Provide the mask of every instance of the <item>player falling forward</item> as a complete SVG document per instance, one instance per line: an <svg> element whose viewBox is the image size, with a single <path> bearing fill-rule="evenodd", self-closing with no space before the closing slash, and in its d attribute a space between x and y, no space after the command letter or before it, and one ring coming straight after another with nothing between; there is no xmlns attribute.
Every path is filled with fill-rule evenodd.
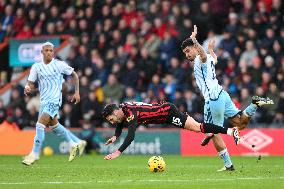
<svg viewBox="0 0 284 189"><path fill-rule="evenodd" d="M34 85L37 80L40 94L40 107L39 116L38 120L36 124L36 134L34 138L34 142L32 150L30 154L24 157L23 164L28 165L32 164L39 159L42 144L44 140L45 134L45 129L48 125L54 133L63 138L69 143L71 147L70 152L69 161L73 160L77 154L77 150L81 156L83 152L86 145L86 142L78 138L58 122L58 112L62 102L62 92L61 94L63 79L63 74L68 75L72 75L73 79L75 79L75 93L71 101L76 104L80 101L79 88L79 80L77 75L73 68L69 66L64 62L53 58L54 56L54 46L51 42L47 42L42 45L41 52L43 56L43 61L33 64L32 68L31 68L27 83L24 90L25 95L28 95L35 87Z"/></svg>
<svg viewBox="0 0 284 189"><path fill-rule="evenodd" d="M194 74L196 81L197 85L201 91L203 95L205 100L204 113L204 117L205 123L211 123L223 127L224 122L224 118L228 119L231 124L236 127L240 130L246 128L251 118L255 113L258 107L265 105L273 104L273 101L268 98L263 98L256 96L252 97L252 103L243 111L236 108L229 95L218 83L215 72L215 65L217 62L217 57L213 51L214 47L214 41L210 42L208 47L210 54L207 54L199 43L196 39L197 32L197 28L194 24L194 30L189 38L184 41L181 46L183 52L190 61L194 63ZM215 134L210 133L202 142L202 147L208 144L211 138L213 139L214 145L220 156L223 160L225 166L218 171L230 170L234 170L234 168L225 144L221 137Z"/></svg>
<svg viewBox="0 0 284 189"><path fill-rule="evenodd" d="M167 102L159 103L148 104L141 102L126 102L119 105L119 107L115 104L110 104L105 107L102 113L103 117L112 124L116 126L115 134L106 143L106 145L110 144L116 141L121 134L123 128L125 125L128 129L128 133L123 143L117 151L111 154L107 155L104 159L109 160L116 158L129 146L134 139L135 135L136 128L141 124L171 124L180 128L181 128L196 132L208 133L218 133L227 134L233 137L237 145L240 140L239 134L237 128L225 128L221 127L208 123L198 123L191 117L186 114L179 111L178 110L175 105Z"/></svg>

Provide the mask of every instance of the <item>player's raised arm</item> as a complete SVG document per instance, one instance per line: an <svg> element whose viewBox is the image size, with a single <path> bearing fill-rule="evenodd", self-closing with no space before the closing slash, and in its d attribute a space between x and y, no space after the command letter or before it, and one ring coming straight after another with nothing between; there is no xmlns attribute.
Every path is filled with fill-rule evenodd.
<svg viewBox="0 0 284 189"><path fill-rule="evenodd" d="M200 55L200 59L202 63L205 63L207 60L207 55L204 49L203 48L198 42L196 38L197 32L197 27L198 26L194 25L194 31L192 33L190 37L192 40L197 50L199 55Z"/></svg>
<svg viewBox="0 0 284 189"><path fill-rule="evenodd" d="M217 64L217 56L214 51L215 45L215 39L213 39L209 41L208 45L208 49L210 54L214 59L214 64Z"/></svg>
<svg viewBox="0 0 284 189"><path fill-rule="evenodd" d="M72 76L75 82L75 92L71 100L71 102L74 102L76 104L80 102L80 98L79 87L79 79L77 74L74 70L72 73Z"/></svg>

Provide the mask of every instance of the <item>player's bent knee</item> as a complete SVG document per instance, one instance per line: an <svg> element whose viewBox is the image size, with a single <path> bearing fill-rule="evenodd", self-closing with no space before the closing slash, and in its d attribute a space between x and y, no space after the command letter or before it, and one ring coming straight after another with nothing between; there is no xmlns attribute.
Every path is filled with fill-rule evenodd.
<svg viewBox="0 0 284 189"><path fill-rule="evenodd" d="M44 125L48 125L50 121L51 120L49 115L47 113L43 113L40 117L38 121L40 123Z"/></svg>
<svg viewBox="0 0 284 189"><path fill-rule="evenodd" d="M55 117L54 119L50 119L49 126L53 126L57 124L58 122L58 120L56 116Z"/></svg>
<svg viewBox="0 0 284 189"><path fill-rule="evenodd" d="M241 125L241 120L239 115L238 115L234 117L232 117L228 119L229 121L233 126L234 127L240 127Z"/></svg>
<svg viewBox="0 0 284 189"><path fill-rule="evenodd" d="M247 115L241 114L240 119L240 124L237 126L239 130L241 130L245 129L248 125L251 118L246 116Z"/></svg>

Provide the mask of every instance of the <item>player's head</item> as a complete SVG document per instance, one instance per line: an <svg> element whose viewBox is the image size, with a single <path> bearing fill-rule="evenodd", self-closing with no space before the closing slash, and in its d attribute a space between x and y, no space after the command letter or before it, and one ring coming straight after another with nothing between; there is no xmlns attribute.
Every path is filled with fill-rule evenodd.
<svg viewBox="0 0 284 189"><path fill-rule="evenodd" d="M181 48L187 59L190 59L188 60L193 61L197 55L198 54L194 44L191 38L188 38L182 42Z"/></svg>
<svg viewBox="0 0 284 189"><path fill-rule="evenodd" d="M44 60L50 62L52 59L54 55L54 46L53 44L49 42L45 42L42 46L42 48L41 52L43 55Z"/></svg>
<svg viewBox="0 0 284 189"><path fill-rule="evenodd" d="M122 113L121 115L120 108L115 104L109 104L105 106L102 112L102 114L103 118L104 118L112 124L116 125L117 124L122 122L124 117Z"/></svg>

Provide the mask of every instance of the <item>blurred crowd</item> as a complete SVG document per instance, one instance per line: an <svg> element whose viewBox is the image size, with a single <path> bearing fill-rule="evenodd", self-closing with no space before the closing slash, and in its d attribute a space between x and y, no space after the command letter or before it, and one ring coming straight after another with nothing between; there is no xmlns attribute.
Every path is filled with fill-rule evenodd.
<svg viewBox="0 0 284 189"><path fill-rule="evenodd" d="M213 37L216 41L216 47L215 51L218 56L218 63L216 67L216 72L219 82L229 93L237 107L243 110L250 102L253 95L266 96L274 100L274 105L259 109L252 122L256 127L259 123L274 124L283 124L284 116L284 20L284 3L280 0L209 0L149 0L145 1L123 0L119 1L111 0L62 0L57 2L49 0L0 0L0 42L6 37L15 37L19 39L48 35L68 34L72 36L70 40L72 47L66 61L79 74L80 82L81 103L75 106L69 102L74 91L72 78L67 77L64 86L63 104L60 116L63 124L68 127L79 127L86 122L92 122L95 127L100 127L104 125L100 113L105 104L113 102L118 103L125 101L141 101L145 102L168 101L175 103L180 110L188 113L199 121L203 120L203 108L204 100L196 85L193 74L193 63L187 61L183 55L180 46L181 42L190 35L194 24L198 25L198 39L206 50L208 43ZM0 120L8 115L14 119L19 127L33 126L37 120L39 97L37 93L29 97L23 97L23 86L15 85L12 90L11 101L6 108L0 100Z"/></svg>

